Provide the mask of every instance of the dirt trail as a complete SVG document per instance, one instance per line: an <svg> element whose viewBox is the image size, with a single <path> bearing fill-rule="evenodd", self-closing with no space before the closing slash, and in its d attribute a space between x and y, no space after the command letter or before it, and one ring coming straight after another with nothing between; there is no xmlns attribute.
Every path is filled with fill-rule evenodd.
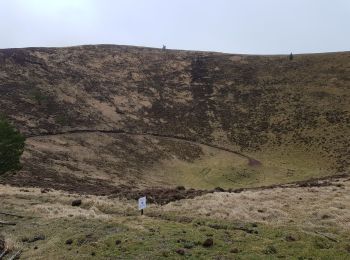
<svg viewBox="0 0 350 260"><path fill-rule="evenodd" d="M112 130L80 129L72 130L62 132L52 133L43 133L39 135L27 135L26 138L31 138L49 136L53 136L70 134L85 133L97 133L118 134L122 134L140 136L151 136L161 138L165 138L169 140L182 141L198 145L204 145L216 149L223 151L229 152L247 159L250 166L257 166L262 165L260 161L242 153L238 151L235 151L231 149L223 147L217 145L199 141L183 137L168 135L153 133L138 133L130 132L120 129Z"/></svg>
<svg viewBox="0 0 350 260"><path fill-rule="evenodd" d="M330 176L295 182L248 188L230 189L226 190L219 188L212 190L177 189L157 187L139 190L132 187L123 185L117 186L111 185L108 181L89 179L84 179L84 184L79 180L72 178L67 181L68 176L57 176L55 183L57 183L56 189L64 190L73 193L101 195L131 199L136 199L143 195L147 195L151 202L159 204L166 204L173 201L192 198L203 195L207 193L218 192L229 192L238 193L246 191L253 191L280 188L307 187L314 187L338 185L336 182L340 179L349 178L349 173ZM44 133L37 135L27 135L27 139L34 138L85 133L125 134L123 135L146 136L151 136L159 138L165 138L169 140L180 141L198 145L204 145L216 149L238 155L248 160L249 165L254 166L261 165L261 162L249 156L227 148L212 144L189 139L184 137L165 135L154 133L141 133L129 132L121 129L113 130L101 130L77 129L63 132L49 133ZM44 188L53 188L51 181L45 182L41 176L32 176L30 180L21 181L21 177L19 176L13 180L1 181L0 182L16 186L28 187L28 186Z"/></svg>

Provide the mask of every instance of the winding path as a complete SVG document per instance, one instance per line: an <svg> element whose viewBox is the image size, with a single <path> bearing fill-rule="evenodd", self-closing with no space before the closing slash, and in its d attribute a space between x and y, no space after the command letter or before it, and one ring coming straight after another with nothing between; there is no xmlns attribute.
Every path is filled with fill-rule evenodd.
<svg viewBox="0 0 350 260"><path fill-rule="evenodd" d="M203 142L198 141L190 138L176 136L160 134L156 133L141 133L129 132L121 129L111 130L106 130L86 129L77 129L73 130L70 130L62 132L50 133L44 133L37 135L26 135L26 138L32 138L49 136L53 136L69 134L84 133L95 133L118 134L122 134L140 136L151 136L161 138L165 138L171 140L188 142L189 143L199 145L203 145L234 154L242 157L248 160L249 165L254 166L262 165L260 161L242 153L231 149L219 146L214 144Z"/></svg>

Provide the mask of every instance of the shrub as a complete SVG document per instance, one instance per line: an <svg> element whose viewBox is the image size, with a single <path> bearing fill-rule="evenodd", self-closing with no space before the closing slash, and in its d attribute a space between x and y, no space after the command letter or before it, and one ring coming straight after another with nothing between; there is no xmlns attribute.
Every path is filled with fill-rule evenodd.
<svg viewBox="0 0 350 260"><path fill-rule="evenodd" d="M20 157L23 153L24 145L25 138L11 125L9 123L4 117L0 116L0 175L12 170L16 170L20 169Z"/></svg>
<svg viewBox="0 0 350 260"><path fill-rule="evenodd" d="M177 185L176 190L180 190L178 191L182 190L186 190L184 186L178 186Z"/></svg>
<svg viewBox="0 0 350 260"><path fill-rule="evenodd" d="M268 245L265 249L264 252L266 254L275 254L277 253L277 249L272 245Z"/></svg>
<svg viewBox="0 0 350 260"><path fill-rule="evenodd" d="M220 187L216 187L214 190L214 191L219 192L225 192L225 189L224 189Z"/></svg>
<svg viewBox="0 0 350 260"><path fill-rule="evenodd" d="M33 90L31 93L32 98L36 101L38 105L44 105L42 104L47 103L47 99L48 99L46 95L45 95L41 92L38 90Z"/></svg>

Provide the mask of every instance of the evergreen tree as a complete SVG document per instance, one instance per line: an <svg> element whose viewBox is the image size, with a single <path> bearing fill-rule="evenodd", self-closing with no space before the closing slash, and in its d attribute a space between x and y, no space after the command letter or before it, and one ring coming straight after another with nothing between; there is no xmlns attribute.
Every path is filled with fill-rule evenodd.
<svg viewBox="0 0 350 260"><path fill-rule="evenodd" d="M5 118L0 116L0 175L12 170L16 170L20 169L20 157L23 153L24 145L25 138L11 125L9 123Z"/></svg>

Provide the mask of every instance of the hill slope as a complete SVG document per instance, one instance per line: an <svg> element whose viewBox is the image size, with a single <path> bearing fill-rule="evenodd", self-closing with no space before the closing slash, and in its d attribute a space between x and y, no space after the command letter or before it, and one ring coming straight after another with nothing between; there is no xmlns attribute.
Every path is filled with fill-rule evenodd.
<svg viewBox="0 0 350 260"><path fill-rule="evenodd" d="M104 187L125 185L133 187L183 186L204 189L220 186L227 188L258 186L319 177L349 171L350 161L350 52L307 55L298 55L291 61L285 56L258 56L167 50L121 46L100 45L65 48L37 48L0 50L0 109L27 138L26 150L22 159L24 167L17 175L8 177L1 182L20 185L46 186L73 190L76 184L82 190L97 186Z"/></svg>

